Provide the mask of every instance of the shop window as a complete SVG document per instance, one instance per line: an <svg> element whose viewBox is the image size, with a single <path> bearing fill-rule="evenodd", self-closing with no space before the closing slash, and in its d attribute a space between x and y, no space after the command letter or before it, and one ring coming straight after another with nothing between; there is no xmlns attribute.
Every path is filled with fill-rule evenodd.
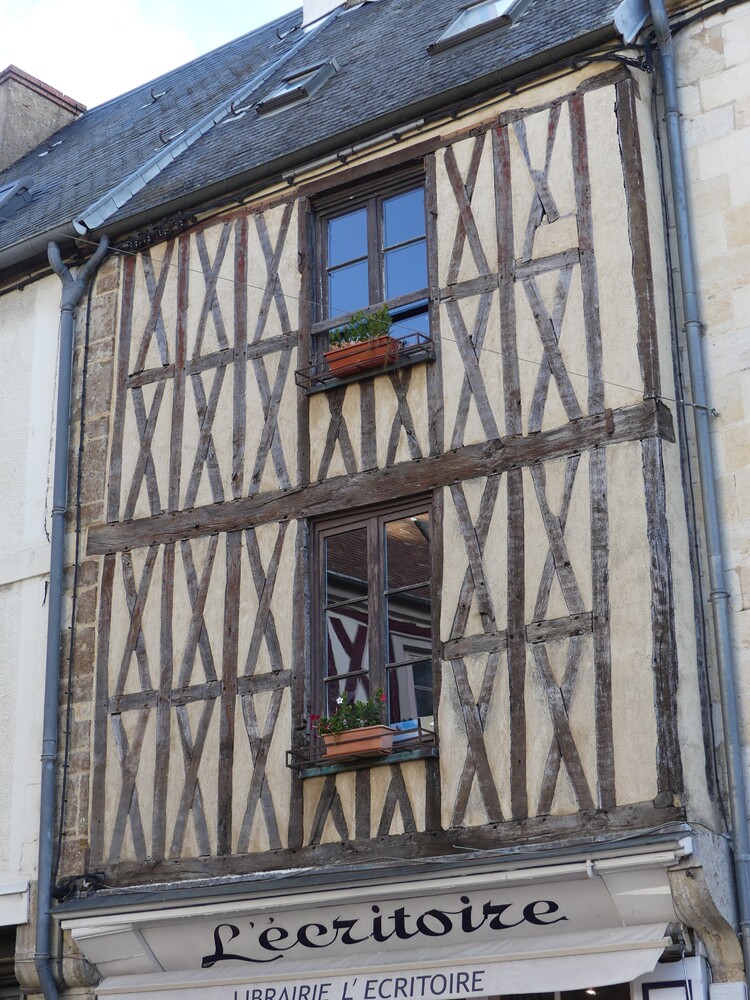
<svg viewBox="0 0 750 1000"><path fill-rule="evenodd" d="M313 712L318 715L332 715L340 698L349 703L366 700L382 688L385 693L385 723L392 725L412 721L431 732L433 709L433 664L431 522L429 501L377 509L318 522L314 526L314 655L312 693Z"/></svg>
<svg viewBox="0 0 750 1000"><path fill-rule="evenodd" d="M356 351L350 375L372 374L372 368L396 366L424 359L431 355L428 279L428 248L424 180L421 170L410 169L380 182L353 187L316 203L316 244L318 316L314 327L312 369L297 373L297 383L309 388L323 387L336 377L323 357L333 341L346 340L353 318L360 323L376 313L390 322L388 335L393 342L381 365L372 365L365 347Z"/></svg>

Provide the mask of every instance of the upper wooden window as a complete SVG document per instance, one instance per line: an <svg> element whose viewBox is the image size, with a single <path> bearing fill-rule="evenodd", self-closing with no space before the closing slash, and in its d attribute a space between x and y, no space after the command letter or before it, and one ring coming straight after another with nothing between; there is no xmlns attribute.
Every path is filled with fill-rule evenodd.
<svg viewBox="0 0 750 1000"><path fill-rule="evenodd" d="M315 580L314 669L311 700L314 713L329 715L335 710L338 697L350 702L367 699L381 687L386 693L388 724L417 719L430 727L433 710L433 655L431 521L430 502L426 500L326 519L314 525Z"/></svg>
<svg viewBox="0 0 750 1000"><path fill-rule="evenodd" d="M424 184L421 172L410 171L377 185L372 184L336 196L318 207L318 249L321 320L330 320L386 304L393 320L391 337L402 338L411 334L429 334L428 307L427 235Z"/></svg>

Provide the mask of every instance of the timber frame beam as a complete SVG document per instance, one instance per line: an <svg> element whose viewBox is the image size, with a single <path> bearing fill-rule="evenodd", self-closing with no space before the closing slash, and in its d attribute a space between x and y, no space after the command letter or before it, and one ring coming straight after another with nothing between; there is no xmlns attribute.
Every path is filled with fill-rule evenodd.
<svg viewBox="0 0 750 1000"><path fill-rule="evenodd" d="M641 403L580 418L561 427L523 437L513 436L467 446L437 456L404 462L387 469L366 470L353 475L339 476L305 486L275 491L192 509L164 513L134 521L91 526L88 531L87 556L102 555L218 533L234 531L273 522L317 516L359 505L373 503L486 476L569 456L598 447L653 438L675 441L672 415L668 408L657 400L649 399Z"/></svg>

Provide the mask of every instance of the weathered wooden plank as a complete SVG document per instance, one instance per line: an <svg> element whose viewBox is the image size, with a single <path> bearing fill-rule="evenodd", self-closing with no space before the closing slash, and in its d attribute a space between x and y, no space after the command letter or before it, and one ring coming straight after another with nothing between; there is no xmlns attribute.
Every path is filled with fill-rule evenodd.
<svg viewBox="0 0 750 1000"><path fill-rule="evenodd" d="M234 317L233 322L234 336L233 397L232 422L232 498L237 499L244 495L244 486L247 408L247 367L246 358L248 335L248 228L247 217L240 217L235 224L234 269Z"/></svg>
<svg viewBox="0 0 750 1000"><path fill-rule="evenodd" d="M169 466L168 509L172 511L180 508L182 449L184 424L185 384L185 363L187 355L187 337L190 258L189 252L190 244L189 237L184 235L179 238L177 312L175 359L175 373L173 383L173 400Z"/></svg>
<svg viewBox="0 0 750 1000"><path fill-rule="evenodd" d="M515 276L517 281L521 281L541 275L556 270L568 269L581 262L579 248L575 247L570 249L532 260L517 259L514 263Z"/></svg>
<svg viewBox="0 0 750 1000"><path fill-rule="evenodd" d="M124 590L130 619L115 687L115 694L121 694L125 690L133 654L137 659L141 689L146 690L153 688L142 627L142 619L159 547L151 546L147 554L137 591L135 587L134 575L131 556L126 553L122 555L121 564Z"/></svg>
<svg viewBox="0 0 750 1000"><path fill-rule="evenodd" d="M489 524L499 488L499 477L490 477L485 487L480 515L484 514L481 526L482 540L479 536L479 528L473 525L462 485L457 483L450 487L451 494L468 561L468 569L471 575L473 585L471 591L476 601L485 631L491 631L495 625L495 610L485 576L483 562L483 549L489 528Z"/></svg>
<svg viewBox="0 0 750 1000"><path fill-rule="evenodd" d="M429 291L429 313L430 333L433 343L434 362L426 367L428 431L429 454L433 456L440 454L444 448L444 404L442 358L441 325L439 302L439 291L440 281L438 251L438 230L437 221L438 215L436 165L435 157L433 153L425 158L425 190L426 232L428 256L427 264Z"/></svg>
<svg viewBox="0 0 750 1000"><path fill-rule="evenodd" d="M123 262L123 271L119 336L115 385L115 405L111 428L111 440L109 478L107 497L107 520L111 522L119 520L122 476L123 447L127 398L127 379L132 331L136 257L126 257Z"/></svg>
<svg viewBox="0 0 750 1000"><path fill-rule="evenodd" d="M470 399L473 397L485 435L489 439L499 437L499 431L479 363L486 332L492 300L491 295L483 295L480 299L471 336L468 331L460 307L456 301L447 302L447 310L456 345L459 351L465 369L451 441L451 449L462 447Z"/></svg>
<svg viewBox="0 0 750 1000"><path fill-rule="evenodd" d="M373 380L366 380L359 383L360 399L360 439L361 465L362 469L373 469L378 467L377 447L377 416L375 402L375 392Z"/></svg>
<svg viewBox="0 0 750 1000"><path fill-rule="evenodd" d="M296 332L290 332L270 338L266 338L258 343L226 348L185 361L185 376L200 374L206 371L231 365L237 360L252 360L264 357L296 347L298 336ZM136 388L164 380L173 379L175 370L174 364L135 372L127 376L127 388Z"/></svg>
<svg viewBox="0 0 750 1000"><path fill-rule="evenodd" d="M133 473L130 487L123 512L122 519L129 519L133 517L143 481L145 476L150 514L160 513L162 509L155 466L151 449L153 438L166 384L162 382L157 385L149 411L147 415L142 391L139 387L132 390L131 397L138 432L140 440L138 456Z"/></svg>
<svg viewBox="0 0 750 1000"><path fill-rule="evenodd" d="M141 711L138 715L135 732L132 742L128 741L122 718L118 716L111 716L112 731L121 769L121 783L117 809L115 815L109 853L109 863L114 864L119 861L125 834L126 823L130 820L131 832L136 859L141 862L145 861L148 855L139 802L136 781L142 747L149 716L149 711Z"/></svg>
<svg viewBox="0 0 750 1000"><path fill-rule="evenodd" d="M528 433L541 431L548 392L549 382L552 375L552 369L545 351L545 355L540 365L529 411L528 428ZM555 341L559 342L564 314L568 298L572 275L572 267L564 267L559 273L552 313L548 318L549 324L547 335L551 332L552 337ZM559 362L564 372L565 368L558 350ZM577 407L577 399L574 392L573 398ZM540 308L544 308L540 300Z"/></svg>
<svg viewBox="0 0 750 1000"><path fill-rule="evenodd" d="M191 607L191 617L178 676L178 687L185 687L191 680L198 648L200 648L204 671L207 680L216 680L217 676L213 655L207 630L205 625L204 614L215 557L218 546L218 534L209 537L206 555L200 581L198 581L189 540L183 540L181 544L182 559Z"/></svg>
<svg viewBox="0 0 750 1000"><path fill-rule="evenodd" d="M201 357L204 337L209 313L213 319L218 342L221 350L229 347L223 316L216 291L220 271L227 251L231 229L231 222L227 221L222 226L214 260L211 262L206 244L204 231L200 231L195 234L195 242L202 268L205 285L205 293L198 320L195 340L193 346L192 357Z"/></svg>
<svg viewBox="0 0 750 1000"><path fill-rule="evenodd" d="M131 885L148 885L156 881L175 882L202 877L236 875L286 870L294 880L303 867L354 865L364 875L371 877L370 864L381 862L386 849L389 859L402 859L404 876L413 872L412 860L440 856L465 859L467 849L480 851L522 847L528 850L530 844L554 842L560 850L592 843L598 839L632 835L633 829L656 829L664 825L685 822L685 810L680 807L657 807L651 801L619 807L609 811L595 810L557 816L535 816L522 821L510 820L500 824L392 835L384 841L374 838L365 841L356 839L324 844L316 843L307 848L265 852L237 857L187 858L145 866L130 862L103 868L107 882Z"/></svg>
<svg viewBox="0 0 750 1000"><path fill-rule="evenodd" d="M531 467L530 472L543 522L553 559L555 573L558 579L568 610L572 614L581 614L584 610L583 602L573 570L560 518L552 514L547 501L546 492L546 471L543 463Z"/></svg>
<svg viewBox="0 0 750 1000"><path fill-rule="evenodd" d="M219 733L219 741L217 823L217 853L221 855L232 854L233 778L234 744L235 740L235 713L237 693L239 616L241 568L241 532L230 532L226 539L226 573L224 631L221 683L221 709Z"/></svg>
<svg viewBox="0 0 750 1000"><path fill-rule="evenodd" d="M167 794L170 766L170 741L171 715L170 696L173 683L173 628L175 561L175 542L164 546L161 579L160 633L159 652L160 656L159 685L156 709L155 755L153 783L153 811L151 845L151 857L164 858L166 848L166 824Z"/></svg>
<svg viewBox="0 0 750 1000"><path fill-rule="evenodd" d="M278 524L277 537L268 567L264 568L255 530L249 528L245 533L246 549L258 600L258 606L243 674L251 677L256 671L261 643L265 638L271 670L276 673L283 669L283 660L274 617L271 606L288 522Z"/></svg>
<svg viewBox="0 0 750 1000"><path fill-rule="evenodd" d="M213 502L221 502L225 499L221 473L212 433L213 424L226 372L226 367L216 369L209 399L207 401L201 375L190 377L196 406L199 430L193 463L184 498L184 507L192 507L196 499L204 467L207 469Z"/></svg>
<svg viewBox="0 0 750 1000"><path fill-rule="evenodd" d="M516 337L515 264L511 162L508 129L504 127L493 132L493 161L497 242L498 248L498 275L500 306L501 350L502 355L505 422L505 433L514 436L522 434L522 414L519 365Z"/></svg>
<svg viewBox="0 0 750 1000"><path fill-rule="evenodd" d="M466 636L445 642L442 647L441 659L456 659L478 654L502 651L507 648L507 632L503 631L492 631L478 635Z"/></svg>
<svg viewBox="0 0 750 1000"><path fill-rule="evenodd" d="M548 752L541 785L539 801L537 807L537 813L541 815L550 813L553 804L562 758L562 748L554 731ZM565 710L566 714L573 701L577 676L583 648L583 638L579 635L574 635L568 645L565 671L560 689L560 699Z"/></svg>
<svg viewBox="0 0 750 1000"><path fill-rule="evenodd" d="M546 614L551 593L551 587L555 573L555 559L551 547L547 554L540 581L535 604L534 615L535 622L542 620ZM579 464L580 455L574 455L567 458L562 501L558 517L560 530L564 533L566 527L573 487Z"/></svg>
<svg viewBox="0 0 750 1000"><path fill-rule="evenodd" d="M654 677L654 701L658 734L656 754L658 791L681 794L683 778L678 729L677 706L678 668L670 544L666 508L666 488L661 441L645 441L641 444L647 524L647 531L650 553L652 648L652 662Z"/></svg>
<svg viewBox="0 0 750 1000"><path fill-rule="evenodd" d="M459 217L447 274L448 283L454 283L458 278L465 245L467 241L479 274L488 274L491 270L479 234L471 205L485 141L485 134L480 134L475 139L466 179L462 178L454 151L450 146L445 149L444 166L458 207Z"/></svg>
<svg viewBox="0 0 750 1000"><path fill-rule="evenodd" d="M110 554L103 559L98 603L94 720L91 789L91 803L89 840L92 863L97 865L104 862L105 807L106 803L104 792L107 758L109 683L109 663L114 575L117 557Z"/></svg>
<svg viewBox="0 0 750 1000"><path fill-rule="evenodd" d="M550 316L547 312L535 281L530 278L522 283L542 343L546 364L555 380L563 407L569 420L577 420L583 415L561 354L557 339L557 331Z"/></svg>
<svg viewBox="0 0 750 1000"><path fill-rule="evenodd" d="M612 659L610 639L609 566L609 530L606 449L600 448L592 450L589 459L591 526L592 618L593 624L595 675L595 704L597 763L599 786L599 806L605 810L615 805L615 774L612 723L612 704L611 683Z"/></svg>
<svg viewBox="0 0 750 1000"><path fill-rule="evenodd" d="M498 287L498 278L496 274L482 275L475 278L456 282L451 284L447 284L439 290L439 302L444 303L495 291Z"/></svg>
<svg viewBox="0 0 750 1000"><path fill-rule="evenodd" d="M526 772L526 719L525 696L526 672L525 609L525 540L523 479L520 468L508 471L507 482L507 646L508 666L511 758L510 766L511 802L513 819L524 819L528 814L528 802Z"/></svg>
<svg viewBox="0 0 750 1000"><path fill-rule="evenodd" d="M500 485L500 476L488 476L480 502L480 506L476 524L473 528L479 550L483 553L491 522ZM465 635L472 603L476 590L474 575L470 562L465 571L451 627L450 640L457 640ZM486 632L493 632L494 620L485 616L483 623ZM479 571L483 575L480 562Z"/></svg>
<svg viewBox="0 0 750 1000"><path fill-rule="evenodd" d="M476 777L480 794L484 804L489 822L503 822L503 816L495 781L489 762L484 736L482 719L469 684L466 666L462 658L450 661L458 694L468 742L467 759L471 756L471 767L465 770L460 783L452 820L452 826L460 826L463 821L472 781Z"/></svg>
<svg viewBox="0 0 750 1000"><path fill-rule="evenodd" d="M261 399L264 417L264 421L250 483L250 494L258 492L269 452L272 456L277 480L282 488L290 485L290 479L287 468L278 426L278 414L291 362L291 350L280 353L272 391L263 359L254 359L252 365Z"/></svg>
<svg viewBox="0 0 750 1000"><path fill-rule="evenodd" d="M617 98L615 108L620 139L620 151L625 185L628 219L629 240L632 250L633 283L638 323L638 352L645 397L658 396L661 390L656 320L656 310L646 192L640 137L637 120L635 86L633 81L629 79L616 84Z"/></svg>
<svg viewBox="0 0 750 1000"><path fill-rule="evenodd" d="M576 196L584 319L588 365L588 413L595 413L604 409L604 389L602 371L602 342L599 306L598 278L594 249L593 222L584 95L576 95L569 101L574 183Z"/></svg>
<svg viewBox="0 0 750 1000"><path fill-rule="evenodd" d="M552 642L590 633L593 627L592 616L591 612L583 612L565 617L543 621L537 621L530 623L526 626L526 634L527 642L531 644Z"/></svg>
<svg viewBox="0 0 750 1000"><path fill-rule="evenodd" d="M543 644L535 644L533 648L533 656L539 678L547 700L555 741L569 778L579 809L591 810L595 807L576 745L571 732L568 714L568 707L561 690L554 681L546 648Z"/></svg>
<svg viewBox="0 0 750 1000"><path fill-rule="evenodd" d="M266 717L263 734L260 733L253 696L246 696L241 699L243 718L249 742L253 767L252 776L249 783L244 814L236 849L236 853L245 853L249 850L250 838L257 805L261 805L265 822L269 848L273 850L282 847L271 788L266 775L266 766L271 743L282 703L283 690L276 690L272 696Z"/></svg>
<svg viewBox="0 0 750 1000"><path fill-rule="evenodd" d="M406 438L411 459L420 459L423 455L408 402L408 393L412 375L412 368L403 367L388 373L388 377L397 399L397 408L392 424L386 456L386 465L392 466L395 462L402 427Z"/></svg>
<svg viewBox="0 0 750 1000"><path fill-rule="evenodd" d="M328 775L325 780L323 789L317 805L310 833L309 845L315 845L320 844L327 818L331 815L337 832L344 843L349 840L349 832L341 800L336 785L336 775Z"/></svg>
<svg viewBox="0 0 750 1000"><path fill-rule="evenodd" d="M289 687L292 681L291 671L286 670L276 673L256 674L251 677L239 677L237 683L237 689L239 695L269 693ZM170 701L173 706L185 705L222 697L221 681L217 679L200 684L174 688L170 696ZM107 710L109 714L118 714L155 706L158 692L152 689L113 696L107 700Z"/></svg>
<svg viewBox="0 0 750 1000"><path fill-rule="evenodd" d="M309 719L307 715L309 700L306 696L305 686L310 676L311 653L310 632L311 624L309 584L311 570L310 535L310 525L306 519L296 524L295 557L293 590L292 635L292 659L295 669L290 679L291 693L292 749L298 749L305 744L308 732ZM292 771L289 807L288 844L292 847L301 847L304 841L304 782L297 772Z"/></svg>
<svg viewBox="0 0 750 1000"><path fill-rule="evenodd" d="M276 490L234 501L143 519L132 523L92 526L88 529L87 554L93 555L125 550L218 532L238 530L278 520L319 516L362 504L363 498L372 503L447 486L454 482L479 478L544 461L550 461L599 447L652 437L674 440L671 415L667 407L657 401L650 400L612 412L612 431L603 412L551 430L526 437L505 438L470 446L438 456L400 463L389 469L368 470L286 490Z"/></svg>
<svg viewBox="0 0 750 1000"><path fill-rule="evenodd" d="M371 779L369 770L357 770L355 777L355 837L359 840L368 840L371 835Z"/></svg>
<svg viewBox="0 0 750 1000"><path fill-rule="evenodd" d="M187 707L183 705L176 708L176 717L183 755L185 770L185 779L170 847L169 856L173 858L181 856L189 813L193 813L196 840L200 854L204 856L211 854L210 839L198 776L203 751L215 703L213 699L204 703L201 713L195 738L192 738Z"/></svg>
<svg viewBox="0 0 750 1000"><path fill-rule="evenodd" d="M170 360L169 347L161 309L165 288L171 269L175 241L169 241L164 247L158 278L155 276L154 263L150 249L145 249L140 256L149 302L150 310L135 363L135 370L140 370L145 363L153 335L156 334L160 360L162 365L168 365Z"/></svg>
<svg viewBox="0 0 750 1000"><path fill-rule="evenodd" d="M377 837L388 836L395 814L396 808L398 807L405 833L414 833L418 829L401 766L397 765L389 768L390 780L386 794L378 827Z"/></svg>
<svg viewBox="0 0 750 1000"><path fill-rule="evenodd" d="M347 427L343 417L343 407L346 390L344 386L327 393L327 398L330 414L330 419L323 453L317 475L317 480L324 480L328 474L337 442L340 448L345 467L349 476L353 476L357 473L356 460Z"/></svg>
<svg viewBox="0 0 750 1000"><path fill-rule="evenodd" d="M310 325L313 318L312 311L315 298L313 277L315 256L314 251L314 229L311 206L309 200L304 198L299 201L297 226L298 254L298 267L301 275L300 292L300 300L298 304L298 322L299 332L297 350L297 368L301 370L309 368L311 364L311 340ZM306 486L310 481L310 399L303 386L296 386L297 433L296 452L296 473L298 486Z"/></svg>

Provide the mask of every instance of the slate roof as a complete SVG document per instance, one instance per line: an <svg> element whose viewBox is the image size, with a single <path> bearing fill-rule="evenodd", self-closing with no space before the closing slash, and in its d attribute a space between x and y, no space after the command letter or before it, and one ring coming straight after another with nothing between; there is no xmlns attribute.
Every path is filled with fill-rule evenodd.
<svg viewBox="0 0 750 1000"><path fill-rule="evenodd" d="M495 28L478 37L431 55L427 49L466 4L464 0L370 0L350 9L341 8L316 31L301 31L302 10L281 18L124 95L86 112L46 143L0 173L0 185L22 176L33 177L33 199L6 221L0 221L0 255L32 238L90 214L102 231L126 232L129 221L155 217L177 207L190 207L215 191L278 175L283 170L418 117L439 104L478 94L504 80L615 36L611 18L620 0L533 0L514 25ZM244 89L240 105L254 104L291 72L335 57L341 70L305 103L268 115L258 115L254 109L239 118L227 113L230 100ZM119 209L105 196L149 161L167 153L168 165L151 169L152 178L139 190L118 194ZM181 138L203 120L203 133L186 149ZM105 203L99 213L88 211L104 198ZM255 75L265 77L249 95ZM274 70L275 60L287 60Z"/></svg>

